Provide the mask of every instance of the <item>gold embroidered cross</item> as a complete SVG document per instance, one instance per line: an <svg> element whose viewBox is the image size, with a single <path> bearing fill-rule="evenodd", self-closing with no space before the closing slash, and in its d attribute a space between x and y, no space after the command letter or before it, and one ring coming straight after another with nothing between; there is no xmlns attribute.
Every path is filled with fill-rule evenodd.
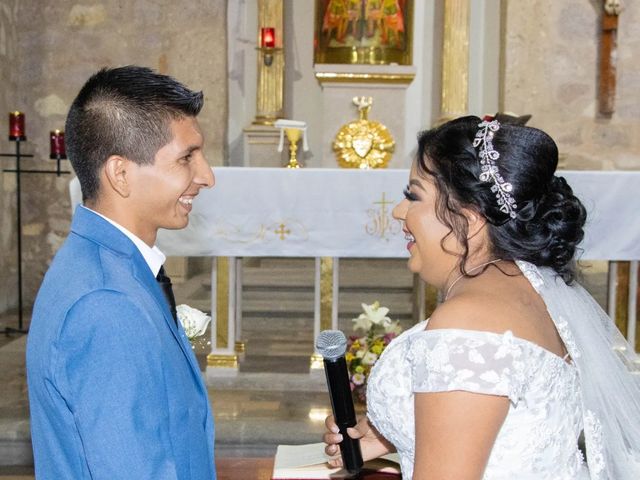
<svg viewBox="0 0 640 480"><path fill-rule="evenodd" d="M371 220L370 222L365 225L365 230L367 234L374 236L378 236L387 240L388 241L391 234L397 234L400 230L400 223L396 219L395 221L389 216L387 207L395 203L386 199L386 193L383 191L381 200L373 202L374 205L380 205L380 209L372 208L367 210L367 213Z"/></svg>
<svg viewBox="0 0 640 480"><path fill-rule="evenodd" d="M381 205L381 209L383 213L386 213L386 209L387 205L391 205L394 203L391 201L387 201L386 198L386 194L384 191L382 194L382 199L379 201L373 203L376 205Z"/></svg>
<svg viewBox="0 0 640 480"><path fill-rule="evenodd" d="M283 224L281 223L278 230L277 228L274 232L280 236L280 240L284 240L286 235L291 234L291 232L289 229L285 229L285 224Z"/></svg>

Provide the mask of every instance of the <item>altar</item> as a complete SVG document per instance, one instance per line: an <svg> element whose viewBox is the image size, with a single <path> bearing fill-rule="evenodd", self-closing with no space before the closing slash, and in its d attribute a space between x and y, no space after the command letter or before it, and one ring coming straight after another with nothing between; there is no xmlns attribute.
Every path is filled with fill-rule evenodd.
<svg viewBox="0 0 640 480"><path fill-rule="evenodd" d="M160 230L156 244L168 256L212 256L211 285L211 309L215 327L211 335L212 350L208 360L209 365L233 372L237 367L237 353L242 350L242 274L239 257L316 257L314 337L324 328L337 328L338 263L340 258L399 258L408 256L401 223L392 217L393 206L402 200L410 172L404 169L372 170L248 168L220 167L214 169L216 183L213 189L202 190L194 202L188 227L183 230ZM640 181L640 172L600 171L561 171L589 212L580 258L586 260L632 261L635 266L640 258L640 222L634 221L640 208L640 197L634 193ZM635 295L629 295L628 339L635 338ZM72 204L80 203L79 185L75 179L71 184ZM630 287L637 286L637 276L631 276Z"/></svg>

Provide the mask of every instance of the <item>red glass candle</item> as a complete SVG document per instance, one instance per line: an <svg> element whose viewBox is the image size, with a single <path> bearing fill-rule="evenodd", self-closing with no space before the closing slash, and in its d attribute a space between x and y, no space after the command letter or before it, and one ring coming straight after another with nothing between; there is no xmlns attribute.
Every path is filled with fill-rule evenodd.
<svg viewBox="0 0 640 480"><path fill-rule="evenodd" d="M9 113L9 140L13 141L20 140L26 140L25 129L25 117L24 113L18 111L14 111Z"/></svg>
<svg viewBox="0 0 640 480"><path fill-rule="evenodd" d="M50 132L50 158L53 159L61 158L62 159L67 159L66 154L64 138L64 132L59 130L55 130Z"/></svg>
<svg viewBox="0 0 640 480"><path fill-rule="evenodd" d="M261 47L266 48L275 48L275 28L271 27L262 27L261 30Z"/></svg>

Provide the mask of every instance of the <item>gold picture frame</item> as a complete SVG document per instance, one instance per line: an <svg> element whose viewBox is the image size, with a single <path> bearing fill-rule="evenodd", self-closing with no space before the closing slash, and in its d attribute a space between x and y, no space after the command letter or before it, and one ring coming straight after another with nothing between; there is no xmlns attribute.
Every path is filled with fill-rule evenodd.
<svg viewBox="0 0 640 480"><path fill-rule="evenodd" d="M413 19L413 0L315 0L315 23L314 60L316 64L327 64L412 65Z"/></svg>

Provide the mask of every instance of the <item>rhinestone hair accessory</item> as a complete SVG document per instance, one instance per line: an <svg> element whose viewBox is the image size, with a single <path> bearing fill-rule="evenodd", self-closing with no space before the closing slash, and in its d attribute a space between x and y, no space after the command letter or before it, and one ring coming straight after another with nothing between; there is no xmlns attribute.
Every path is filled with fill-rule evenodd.
<svg viewBox="0 0 640 480"><path fill-rule="evenodd" d="M484 119L478 126L479 129L476 133L473 146L479 149L480 164L481 172L479 177L482 182L492 182L491 190L495 195L500 211L508 215L512 218L516 218L517 205L514 198L511 193L513 189L512 184L503 179L495 162L500 156L493 146L492 141L495 134L500 128L500 124L497 120L491 119Z"/></svg>

